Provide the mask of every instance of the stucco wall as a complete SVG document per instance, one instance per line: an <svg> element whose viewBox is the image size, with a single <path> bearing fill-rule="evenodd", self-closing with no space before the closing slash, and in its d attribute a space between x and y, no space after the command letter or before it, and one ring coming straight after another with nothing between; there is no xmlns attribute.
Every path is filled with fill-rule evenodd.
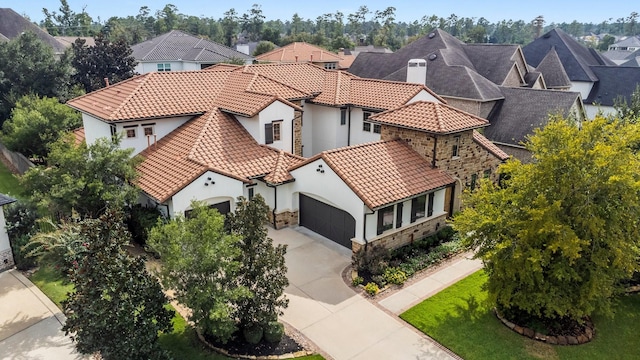
<svg viewBox="0 0 640 360"><path fill-rule="evenodd" d="M569 91L580 92L582 99L586 99L591 91L593 84L592 82L575 81L571 81L571 86L569 90Z"/></svg>
<svg viewBox="0 0 640 360"><path fill-rule="evenodd" d="M14 266L14 262L13 255L10 244L8 235L6 229L6 222L4 214L3 207L0 206L0 271L8 269Z"/></svg>
<svg viewBox="0 0 640 360"><path fill-rule="evenodd" d="M235 202L237 197L245 194L243 182L211 171L207 171L172 197L168 203L171 216L177 213L190 209L191 200L204 201L208 204L216 204L227 200L231 202L231 211L235 211Z"/></svg>

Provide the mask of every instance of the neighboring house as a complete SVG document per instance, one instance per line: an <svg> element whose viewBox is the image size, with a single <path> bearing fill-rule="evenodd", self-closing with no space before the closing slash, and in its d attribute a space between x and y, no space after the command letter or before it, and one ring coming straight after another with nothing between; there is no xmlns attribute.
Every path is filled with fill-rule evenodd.
<svg viewBox="0 0 640 360"><path fill-rule="evenodd" d="M640 36L630 36L623 39L609 46L608 50L612 50L633 51L640 50Z"/></svg>
<svg viewBox="0 0 640 360"><path fill-rule="evenodd" d="M16 201L16 200L6 195L0 194L0 272L8 269L12 268L15 264L8 234L6 228L6 223L3 208L3 206L12 203Z"/></svg>
<svg viewBox="0 0 640 360"><path fill-rule="evenodd" d="M499 139L491 139L492 132L486 131L487 139L500 142L500 147L509 154L525 160L530 156L524 150L521 142L523 130L530 134L534 128L530 125L542 126L548 122L548 113L574 113L581 119L583 112L579 93L563 91L560 95L557 90L569 90L571 83L556 53L551 51L540 61L536 69L528 66L520 45L466 44L441 29L436 30L393 53L360 53L348 71L359 76L425 84L452 106L488 120L492 125L490 129L498 131L495 127L508 123L512 125L500 131L505 134ZM528 122L521 121L523 109L529 108L532 100L536 103L534 112L527 115ZM556 95L564 100L569 97L575 101L555 101ZM576 102L578 109L572 109ZM559 105L566 106L558 110ZM513 89L521 90L514 93Z"/></svg>
<svg viewBox="0 0 640 360"><path fill-rule="evenodd" d="M170 71L199 70L215 64L233 61L242 61L246 64L252 63L253 57L223 45L177 30L173 30L169 32L154 38L132 46L132 55L138 63L135 69L137 73L143 74L156 71L163 72Z"/></svg>
<svg viewBox="0 0 640 360"><path fill-rule="evenodd" d="M329 70L339 69L343 70L349 68L352 62L354 57L350 55L340 55L329 51L320 47L303 42L294 42L285 46L277 48L269 52L260 55L255 58L260 63L273 63L278 64L301 63L310 63Z"/></svg>
<svg viewBox="0 0 640 360"><path fill-rule="evenodd" d="M28 20L9 8L0 8L0 41L8 41L16 38L25 32L32 32L41 40L52 48L55 56L59 59L66 49L65 45L60 42L50 35L44 30L40 28Z"/></svg>
<svg viewBox="0 0 640 360"><path fill-rule="evenodd" d="M444 219L459 208L459 195L465 186L473 188L479 177L486 176L496 179L495 169L508 156L474 130L488 125L487 121L443 104L443 100L423 85L361 78L341 71L327 70L311 64L298 63L239 66L217 65L202 71L158 72L144 74L69 101L70 106L82 112L85 139L89 145L98 138L123 133L122 147L133 147L143 160L137 168L140 175L138 183L144 194L140 203L158 207L169 216L190 210L191 200L203 201L224 213L234 211L236 197L262 194L271 210L270 218L275 228L299 224L354 250L371 243L381 243L389 247L396 247L433 232L445 224Z"/></svg>
<svg viewBox="0 0 640 360"><path fill-rule="evenodd" d="M588 48L560 29L553 29L524 47L523 51L530 65L535 66L551 52L556 52L571 82L571 90L580 92L587 117L592 118L600 112L606 115L615 113L614 100L619 97L629 100L636 86L640 81L640 67L616 66L616 63L594 49ZM623 47L612 48L617 51Z"/></svg>
<svg viewBox="0 0 640 360"><path fill-rule="evenodd" d="M54 38L63 45L67 48L71 48L77 39L80 39L85 41L85 45L91 47L91 46L95 46L95 38L93 37L68 36L67 36L55 36Z"/></svg>

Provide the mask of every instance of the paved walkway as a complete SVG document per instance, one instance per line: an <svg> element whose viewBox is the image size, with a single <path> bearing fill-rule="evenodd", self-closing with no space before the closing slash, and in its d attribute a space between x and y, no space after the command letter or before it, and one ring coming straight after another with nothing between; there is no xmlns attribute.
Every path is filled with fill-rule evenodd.
<svg viewBox="0 0 640 360"><path fill-rule="evenodd" d="M54 360L79 359L83 358L75 352L75 348L70 339L61 330L65 318L55 304L16 269L0 273L0 359L50 359Z"/></svg>
<svg viewBox="0 0 640 360"><path fill-rule="evenodd" d="M290 284L285 291L290 301L282 319L301 332L328 355L336 360L351 359L373 360L380 359L455 359L456 357L435 342L394 315L478 269L481 265L476 261L462 259L445 267L425 278L383 300L379 307L348 286L342 278L342 272L351 263L351 251L303 228L299 227L277 230L269 229L269 236L274 239L274 244L288 244L286 259Z"/></svg>

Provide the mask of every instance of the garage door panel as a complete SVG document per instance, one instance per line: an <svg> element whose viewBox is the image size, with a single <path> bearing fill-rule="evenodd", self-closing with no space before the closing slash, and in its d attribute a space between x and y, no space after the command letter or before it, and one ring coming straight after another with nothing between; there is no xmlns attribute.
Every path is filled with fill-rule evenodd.
<svg viewBox="0 0 640 360"><path fill-rule="evenodd" d="M351 248L351 240L355 235L355 221L349 213L322 202L301 194L300 197L300 225L305 227L346 247Z"/></svg>

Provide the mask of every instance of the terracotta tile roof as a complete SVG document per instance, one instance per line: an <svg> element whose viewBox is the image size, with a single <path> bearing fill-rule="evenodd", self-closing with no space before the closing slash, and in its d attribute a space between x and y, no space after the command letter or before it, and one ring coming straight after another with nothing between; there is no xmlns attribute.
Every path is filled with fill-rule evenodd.
<svg viewBox="0 0 640 360"><path fill-rule="evenodd" d="M327 164L354 192L370 209L374 210L389 204L403 200L445 186L454 182L453 178L445 172L431 167L430 163L423 158L401 139L382 142L376 142L342 148L323 152L306 161L306 163L322 158Z"/></svg>
<svg viewBox="0 0 640 360"><path fill-rule="evenodd" d="M84 142L85 140L85 134L83 126L72 131L73 134L75 138L75 144L78 145Z"/></svg>
<svg viewBox="0 0 640 360"><path fill-rule="evenodd" d="M265 62L290 63L305 62L312 62L316 63L325 62L338 62L344 59L336 54L314 45L309 44L305 42L295 42L273 50L267 53L262 54L256 57L256 61Z"/></svg>
<svg viewBox="0 0 640 360"><path fill-rule="evenodd" d="M323 86L326 74L328 71L312 64L304 63L294 63L290 64L258 64L243 66L241 71L260 74L308 93L319 93L323 90Z"/></svg>
<svg viewBox="0 0 640 360"><path fill-rule="evenodd" d="M155 146L146 149L140 155L144 160L137 168L140 175L138 184L142 190L160 202L164 202L203 173L208 170L246 182L250 182L252 178L267 176L276 184L289 180L291 176L286 169L303 161L305 159L258 144L236 119L217 108L187 122L157 142Z"/></svg>
<svg viewBox="0 0 640 360"><path fill-rule="evenodd" d="M214 106L213 101L224 86L230 72L209 72L185 71L183 72L155 72L144 74L101 89L71 100L66 103L74 108L91 114L107 121L114 121L145 118L176 116L190 114L202 114Z"/></svg>
<svg viewBox="0 0 640 360"><path fill-rule="evenodd" d="M294 99L309 98L310 94L261 75L237 72L238 67L215 67L216 70L208 71L158 72L148 73L93 92L69 101L70 106L108 121L201 114L216 106L232 112L252 117L276 99L287 103L286 98ZM297 107L289 102L291 107Z"/></svg>
<svg viewBox="0 0 640 360"><path fill-rule="evenodd" d="M508 159L509 155L507 154L494 144L481 134L474 130L473 133L473 140L488 151L490 152L501 160L504 161Z"/></svg>
<svg viewBox="0 0 640 360"><path fill-rule="evenodd" d="M398 108L374 115L370 119L375 122L404 127L426 132L442 134L453 133L481 127L488 126L489 122L486 120L444 104L440 104L426 101L417 101Z"/></svg>

